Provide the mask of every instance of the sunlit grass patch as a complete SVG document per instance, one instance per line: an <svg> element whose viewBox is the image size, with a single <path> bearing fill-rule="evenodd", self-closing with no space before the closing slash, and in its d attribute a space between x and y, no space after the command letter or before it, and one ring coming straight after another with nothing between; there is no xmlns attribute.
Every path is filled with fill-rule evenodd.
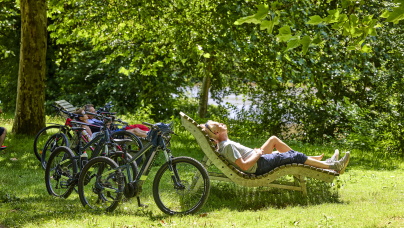
<svg viewBox="0 0 404 228"><path fill-rule="evenodd" d="M142 203L149 207L138 207L136 198L124 200L113 213L94 212L83 207L75 191L66 199L52 197L47 193L44 180L44 172L33 153L33 136L17 136L11 133L7 136L7 150L0 152L0 225L8 227L200 227L363 227L364 223L368 227L404 227L404 215L401 208L404 203L404 168L402 158L395 157L373 152L355 150L351 150L351 160L346 173L340 176L331 184L307 178L308 197L304 197L300 192L270 188L249 188L226 182L211 181L211 192L207 202L197 214L184 216L169 216L160 211L154 201L152 194L152 184L155 173L165 161L161 153L143 187L140 197ZM171 147L174 156L189 156L200 160L204 155L192 135L177 126L177 135L173 135ZM291 148L311 155L324 153L326 157L332 155L337 146L331 145L322 146L291 142ZM262 145L263 139L240 139L240 142L252 147ZM0 115L1 124L6 123L7 129L11 131L12 121ZM350 149L340 147L341 152Z"/></svg>

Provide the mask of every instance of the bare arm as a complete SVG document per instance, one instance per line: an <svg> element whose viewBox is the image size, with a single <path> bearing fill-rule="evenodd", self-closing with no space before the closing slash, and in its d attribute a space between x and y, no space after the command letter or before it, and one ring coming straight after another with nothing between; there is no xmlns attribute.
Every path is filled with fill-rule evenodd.
<svg viewBox="0 0 404 228"><path fill-rule="evenodd" d="M240 167L241 169L245 171L252 167L258 160L261 156L263 152L261 149L254 149L255 154L254 152L253 154L244 160L243 158L240 158L235 161L236 165Z"/></svg>

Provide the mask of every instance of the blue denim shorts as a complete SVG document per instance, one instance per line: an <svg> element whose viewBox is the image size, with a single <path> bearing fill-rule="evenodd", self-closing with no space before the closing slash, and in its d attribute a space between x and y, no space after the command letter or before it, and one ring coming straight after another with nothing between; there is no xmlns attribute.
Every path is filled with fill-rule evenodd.
<svg viewBox="0 0 404 228"><path fill-rule="evenodd" d="M5 128L4 127L0 127L0 137L4 132ZM0 146L1 146L1 145L0 144Z"/></svg>
<svg viewBox="0 0 404 228"><path fill-rule="evenodd" d="M305 154L291 150L290 151L283 153L279 153L265 154L260 157L257 162L257 169L255 173L255 174L260 175L268 172L277 167L288 164L297 163L304 164L308 158Z"/></svg>

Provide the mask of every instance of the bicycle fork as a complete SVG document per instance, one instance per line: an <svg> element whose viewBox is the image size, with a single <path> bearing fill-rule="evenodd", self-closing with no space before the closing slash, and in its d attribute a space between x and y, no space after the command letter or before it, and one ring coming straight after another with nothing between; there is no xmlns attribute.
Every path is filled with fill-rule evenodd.
<svg viewBox="0 0 404 228"><path fill-rule="evenodd" d="M178 173L177 169L175 165L173 165L172 161L173 155L172 157L171 152L169 149L165 149L167 150L164 150L164 154L168 163L168 167L171 172L171 178L173 182L174 186L174 189L181 190L185 189L185 187L181 182L181 180L178 174Z"/></svg>

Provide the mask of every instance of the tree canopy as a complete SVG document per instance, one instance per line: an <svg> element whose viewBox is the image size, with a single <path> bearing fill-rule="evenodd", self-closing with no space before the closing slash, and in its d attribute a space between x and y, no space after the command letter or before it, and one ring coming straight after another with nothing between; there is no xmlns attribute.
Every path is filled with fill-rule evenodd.
<svg viewBox="0 0 404 228"><path fill-rule="evenodd" d="M132 1L48 0L48 29L49 35L47 56L46 101L50 103L58 99L66 99L77 105L93 103L98 107L111 100L119 113L133 113L145 109L156 121L176 115L180 109L197 113L199 103L185 97L183 89L190 86L202 86L205 81L213 99L220 102L224 96L231 93L246 94L253 104L251 110L242 110L237 113L238 120L249 124L233 125L234 133L241 135L274 134L310 142L322 142L333 139L362 148L379 148L389 152L403 151L403 95L403 0L375 1L328 0L276 1L248 0L241 1L211 0L140 0ZM1 80L17 85L15 78L18 52L13 51L14 45L6 42L7 37L19 37L19 8L14 1L6 0L0 3L1 9L11 13L2 16L7 22L0 24L0 45L5 51L0 52L2 60L0 71ZM223 104L218 107L209 106L206 118L215 118L232 123L225 115L234 108L231 104ZM8 91L9 98L0 98L6 108L14 108L12 89L1 84L1 91Z"/></svg>

